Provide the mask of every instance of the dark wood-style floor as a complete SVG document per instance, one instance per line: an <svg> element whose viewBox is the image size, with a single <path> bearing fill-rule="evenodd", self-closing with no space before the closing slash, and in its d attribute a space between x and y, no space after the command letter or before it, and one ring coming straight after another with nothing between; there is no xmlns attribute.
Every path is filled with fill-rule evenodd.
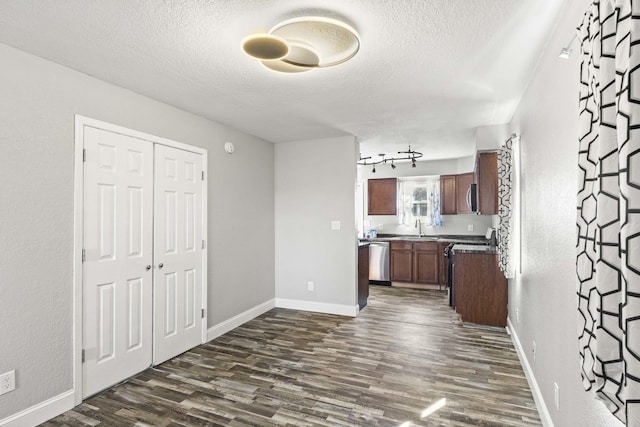
<svg viewBox="0 0 640 427"><path fill-rule="evenodd" d="M83 404L44 424L48 426L290 426L525 426L541 425L533 399L509 336L503 331L463 326L454 312L446 305L446 292L372 286L368 305L357 318L351 318L283 309L275 309L216 339L86 400ZM430 416L421 419L421 411L445 397L446 405Z"/></svg>

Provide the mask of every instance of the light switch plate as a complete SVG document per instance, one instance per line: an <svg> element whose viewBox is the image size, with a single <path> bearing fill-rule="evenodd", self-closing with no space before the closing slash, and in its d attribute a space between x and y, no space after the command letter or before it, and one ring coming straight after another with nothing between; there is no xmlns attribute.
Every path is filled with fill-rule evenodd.
<svg viewBox="0 0 640 427"><path fill-rule="evenodd" d="M341 229L341 222L339 221L331 221L331 230L332 230L336 231Z"/></svg>

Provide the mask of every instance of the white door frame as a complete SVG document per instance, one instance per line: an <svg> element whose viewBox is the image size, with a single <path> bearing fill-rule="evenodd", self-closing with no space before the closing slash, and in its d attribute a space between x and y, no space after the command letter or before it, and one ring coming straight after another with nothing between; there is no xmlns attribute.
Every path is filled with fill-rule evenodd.
<svg viewBox="0 0 640 427"><path fill-rule="evenodd" d="M84 188L83 173L84 127L92 127L108 131L191 152L202 155L204 177L208 177L207 149L197 147L141 132L79 115L75 115L74 170L74 243L73 266L73 369L73 384L75 405L82 403L82 377L83 373L82 364L82 348L83 332L82 328L83 316L82 310L83 306L83 265L82 260L83 238L83 230ZM208 250L207 233L207 183L208 179L204 179L202 190L202 233L205 243L202 252L202 308L207 312L207 254ZM207 320L205 315L202 319L202 343L207 342Z"/></svg>

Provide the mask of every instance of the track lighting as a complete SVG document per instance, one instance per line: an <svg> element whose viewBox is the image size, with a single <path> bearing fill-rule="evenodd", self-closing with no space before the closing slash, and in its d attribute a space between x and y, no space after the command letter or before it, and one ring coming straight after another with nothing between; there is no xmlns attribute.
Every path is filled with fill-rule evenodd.
<svg viewBox="0 0 640 427"><path fill-rule="evenodd" d="M572 38L565 48L564 46L560 51L559 57L563 59L569 59L571 55L573 50L572 47L573 43L576 39L577 38L577 34L572 37Z"/></svg>
<svg viewBox="0 0 640 427"><path fill-rule="evenodd" d="M396 169L395 161L411 160L412 164L412 167L416 168L416 159L423 157L423 153L412 150L410 146L407 151L398 151L397 154L404 155L399 157L388 157L383 153L377 154L381 158L377 161L373 161L371 157L362 157L361 154L357 164L362 166L373 165L373 169L372 172L375 173L375 165L380 164L385 164L390 161L391 165L391 169Z"/></svg>

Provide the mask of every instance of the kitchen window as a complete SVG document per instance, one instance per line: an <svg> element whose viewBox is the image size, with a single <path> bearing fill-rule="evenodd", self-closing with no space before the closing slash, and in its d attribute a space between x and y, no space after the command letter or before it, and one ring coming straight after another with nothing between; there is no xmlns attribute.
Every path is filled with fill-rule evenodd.
<svg viewBox="0 0 640 427"><path fill-rule="evenodd" d="M425 225L432 226L441 226L443 223L440 211L440 176L422 176L420 177L408 177L398 178L398 188L397 207L399 224L409 226L413 226L418 219Z"/></svg>

